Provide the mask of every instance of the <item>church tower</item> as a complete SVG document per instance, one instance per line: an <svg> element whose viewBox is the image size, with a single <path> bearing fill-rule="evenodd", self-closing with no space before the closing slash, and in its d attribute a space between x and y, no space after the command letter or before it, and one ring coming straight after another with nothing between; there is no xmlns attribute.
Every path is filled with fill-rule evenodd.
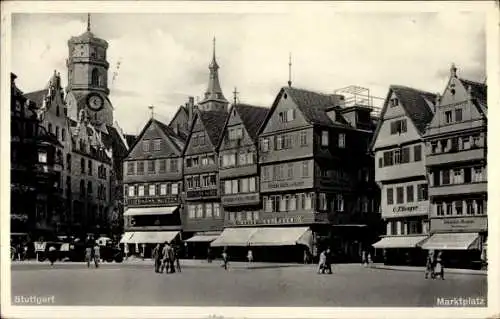
<svg viewBox="0 0 500 319"><path fill-rule="evenodd" d="M67 62L68 74L67 99L68 107L72 117L76 116L80 116L82 109L89 119L91 123L98 126L103 124L108 125L113 125L113 108L108 98L109 93L108 82L108 74L109 64L106 59L106 52L109 44L104 40L96 37L91 31L91 22L89 13L87 23L87 30L81 36L73 37L68 41L69 55Z"/></svg>
<svg viewBox="0 0 500 319"><path fill-rule="evenodd" d="M229 103L224 96L222 92L219 80L218 71L219 67L216 61L215 48L215 37L213 40L213 55L212 60L209 66L210 74L208 87L205 93L203 100L199 102L198 108L203 111L223 111L227 112L228 105Z"/></svg>

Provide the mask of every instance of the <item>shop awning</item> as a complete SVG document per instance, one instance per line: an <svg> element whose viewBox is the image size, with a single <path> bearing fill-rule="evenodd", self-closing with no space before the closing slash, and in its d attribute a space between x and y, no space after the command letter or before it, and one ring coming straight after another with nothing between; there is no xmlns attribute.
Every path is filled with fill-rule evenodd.
<svg viewBox="0 0 500 319"><path fill-rule="evenodd" d="M179 231L150 231L146 232L133 232L128 234L132 234L127 238L126 236L126 232L121 241L122 243L139 244L151 244L169 242L173 240L179 233Z"/></svg>
<svg viewBox="0 0 500 319"><path fill-rule="evenodd" d="M184 241L187 242L204 242L206 243L211 242L218 238L221 235L219 234L209 234L197 233L192 237Z"/></svg>
<svg viewBox="0 0 500 319"><path fill-rule="evenodd" d="M124 216L128 216L147 215L165 215L174 213L177 210L178 206L169 206L165 207L156 207L134 208L130 208L125 211Z"/></svg>
<svg viewBox="0 0 500 319"><path fill-rule="evenodd" d="M312 234L311 230L307 227L263 227L265 228L260 228L250 237L249 245L254 246L293 246L299 244L305 245L310 247L312 242Z"/></svg>
<svg viewBox="0 0 500 319"><path fill-rule="evenodd" d="M464 250L479 249L479 233L437 233L432 235L428 240L421 244L421 248L428 250Z"/></svg>
<svg viewBox="0 0 500 319"><path fill-rule="evenodd" d="M215 247L226 246L247 246L252 235L257 232L259 228L226 228L219 237L212 242L211 246Z"/></svg>
<svg viewBox="0 0 500 319"><path fill-rule="evenodd" d="M429 236L392 236L388 237L385 237L371 246L375 248L412 248L417 247L419 243L423 242Z"/></svg>
<svg viewBox="0 0 500 319"><path fill-rule="evenodd" d="M120 243L131 243L131 239L134 234L134 232L125 232L122 236L121 241L120 239Z"/></svg>

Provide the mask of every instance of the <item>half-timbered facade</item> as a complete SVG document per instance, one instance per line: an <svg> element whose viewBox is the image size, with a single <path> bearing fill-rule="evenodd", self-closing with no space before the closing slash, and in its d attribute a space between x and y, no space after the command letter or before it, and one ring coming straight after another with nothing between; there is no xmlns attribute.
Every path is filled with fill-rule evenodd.
<svg viewBox="0 0 500 319"><path fill-rule="evenodd" d="M140 247L130 246L131 251L137 248L148 255L153 244L162 243L176 239L182 229L182 207L183 171L182 154L185 144L185 140L164 123L152 118L145 126L136 140L124 162L124 193L125 203L124 224L125 232L121 243L142 245Z"/></svg>

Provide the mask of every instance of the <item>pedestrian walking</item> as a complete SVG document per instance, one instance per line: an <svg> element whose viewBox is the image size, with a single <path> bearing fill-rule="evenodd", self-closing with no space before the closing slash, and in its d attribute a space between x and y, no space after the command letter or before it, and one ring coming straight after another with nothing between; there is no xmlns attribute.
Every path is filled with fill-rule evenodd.
<svg viewBox="0 0 500 319"><path fill-rule="evenodd" d="M49 253L48 258L50 262L50 265L53 266L55 261L56 261L57 256L56 255L56 248L54 246L50 246L49 249Z"/></svg>
<svg viewBox="0 0 500 319"><path fill-rule="evenodd" d="M307 249L304 249L303 262L304 264L308 264L309 262L309 254Z"/></svg>
<svg viewBox="0 0 500 319"><path fill-rule="evenodd" d="M323 274L326 266L326 251L322 251L320 254L319 259L317 273L320 274L320 273Z"/></svg>
<svg viewBox="0 0 500 319"><path fill-rule="evenodd" d="M430 274L431 278L434 278L434 263L432 253L430 250L426 258L425 277L427 280Z"/></svg>
<svg viewBox="0 0 500 319"><path fill-rule="evenodd" d="M176 268L178 272L181 272L180 257L180 246L175 246L175 247L174 251L175 255Z"/></svg>
<svg viewBox="0 0 500 319"><path fill-rule="evenodd" d="M170 271L171 273L175 273L176 272L175 265L175 253L174 248L172 244L170 244L168 249L169 259L168 257Z"/></svg>
<svg viewBox="0 0 500 319"><path fill-rule="evenodd" d="M436 278L439 277L443 280L444 280L444 268L443 263L442 252L438 252L434 271Z"/></svg>
<svg viewBox="0 0 500 319"><path fill-rule="evenodd" d="M227 248L224 248L223 252L222 253L223 264L221 265L226 271L228 268L228 257Z"/></svg>
<svg viewBox="0 0 500 319"><path fill-rule="evenodd" d="M372 267L373 259L372 261L371 253L368 253L367 258L367 263L368 267Z"/></svg>
<svg viewBox="0 0 500 319"><path fill-rule="evenodd" d="M169 252L169 247L168 242L165 242L164 246L162 250L162 258L163 258L161 267L160 272L161 274L165 269L165 273L168 273L169 269L169 255L168 250Z"/></svg>
<svg viewBox="0 0 500 319"><path fill-rule="evenodd" d="M161 260L161 247L159 243L155 246L155 247L152 252L152 256L154 261L154 267L155 273L159 273L160 272Z"/></svg>
<svg viewBox="0 0 500 319"><path fill-rule="evenodd" d="M253 253L251 249L249 249L247 255L247 259L249 264L252 264L253 260Z"/></svg>
<svg viewBox="0 0 500 319"><path fill-rule="evenodd" d="M366 251L363 250L362 253L362 265L366 267L367 263L367 258Z"/></svg>
<svg viewBox="0 0 500 319"><path fill-rule="evenodd" d="M98 243L96 242L94 246L93 252L93 256L95 267L97 268L99 267L100 259L100 247Z"/></svg>
<svg viewBox="0 0 500 319"><path fill-rule="evenodd" d="M332 254L329 248L326 251L326 255L325 270L329 271L328 272L328 274L332 274L332 266L331 268L332 262Z"/></svg>
<svg viewBox="0 0 500 319"><path fill-rule="evenodd" d="M207 252L207 262L210 263L212 262L212 252L210 247L208 247Z"/></svg>
<svg viewBox="0 0 500 319"><path fill-rule="evenodd" d="M127 243L125 243L124 246L124 254L125 260L128 260L129 254L129 248Z"/></svg>
<svg viewBox="0 0 500 319"><path fill-rule="evenodd" d="M92 247L89 245L87 245L85 252L85 260L87 263L87 267L90 268L90 264L92 257Z"/></svg>

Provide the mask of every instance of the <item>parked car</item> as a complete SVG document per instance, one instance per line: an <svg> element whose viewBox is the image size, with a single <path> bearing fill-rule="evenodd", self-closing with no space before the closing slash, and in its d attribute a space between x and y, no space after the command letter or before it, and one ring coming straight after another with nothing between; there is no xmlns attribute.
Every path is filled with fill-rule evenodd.
<svg viewBox="0 0 500 319"><path fill-rule="evenodd" d="M38 261L42 262L46 260L48 255L48 252L50 247L54 247L56 250L58 259L60 258L59 255L60 250L61 246L65 243L59 242L45 241L47 242L36 242L34 243L35 247L35 251L37 258Z"/></svg>

